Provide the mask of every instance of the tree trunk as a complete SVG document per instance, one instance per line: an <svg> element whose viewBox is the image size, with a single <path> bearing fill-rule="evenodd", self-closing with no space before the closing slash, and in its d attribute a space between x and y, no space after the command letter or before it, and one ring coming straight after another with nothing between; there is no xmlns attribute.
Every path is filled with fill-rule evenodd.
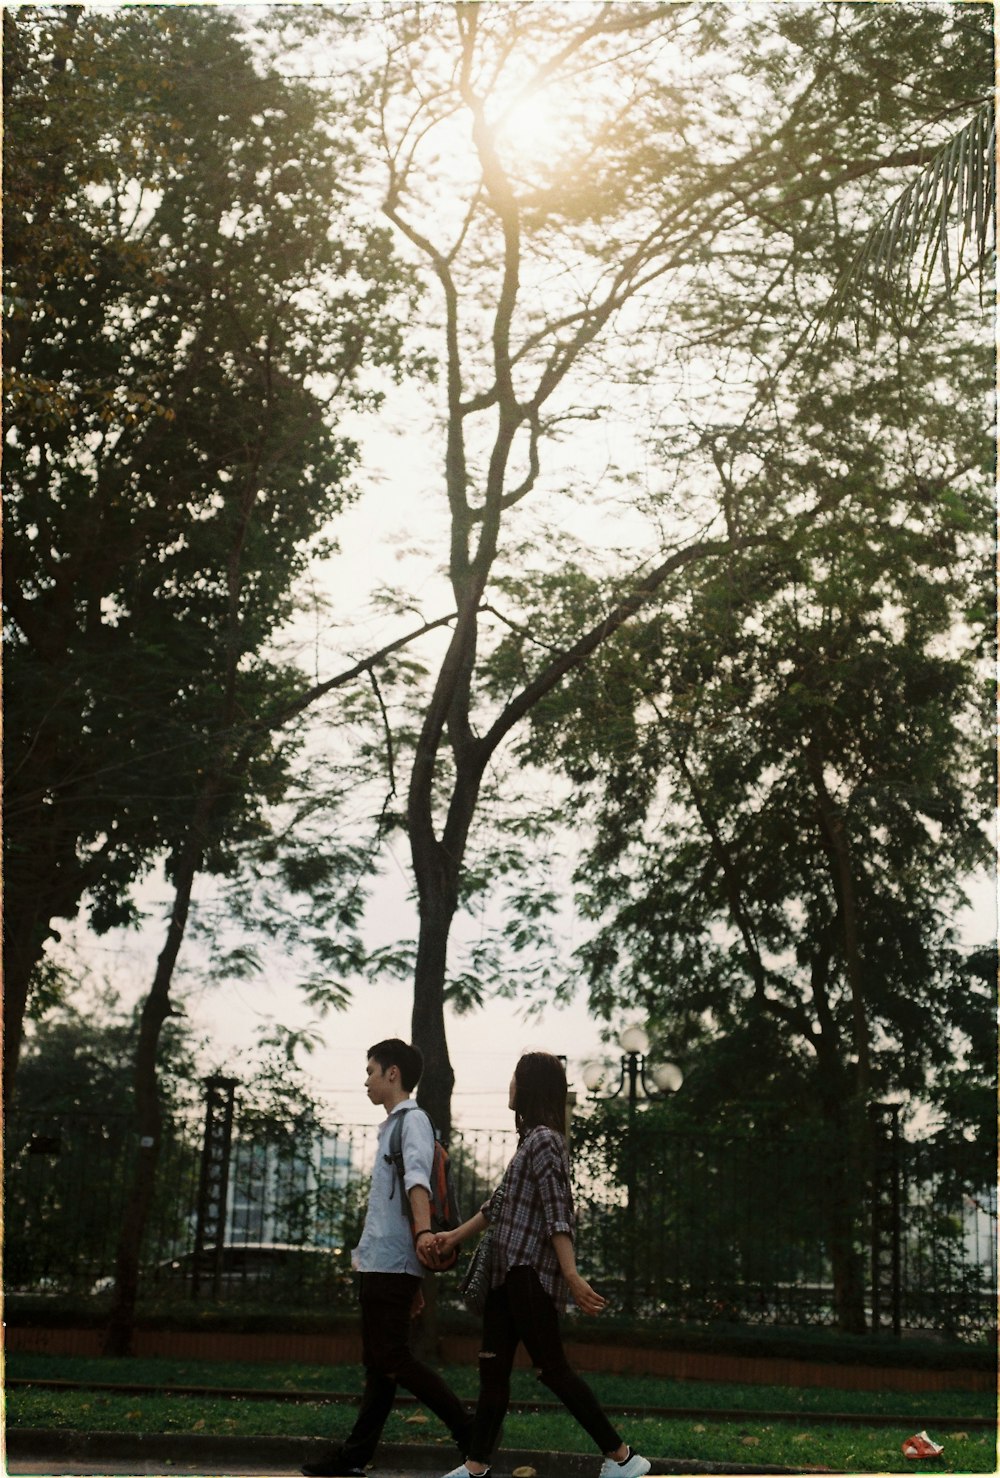
<svg viewBox="0 0 1000 1478"><path fill-rule="evenodd" d="M840 1035L831 1009L828 990L834 928L830 926L829 937L819 944L811 963L811 988L819 1030L813 1040L817 1058L818 1093L828 1137L824 1150L827 1232L833 1282L834 1309L839 1331L846 1333L866 1333L867 1327L864 1304L865 1289L863 1255L860 1250L865 1220L866 1163L864 1129L860 1133L855 1110L856 1095L851 1092L849 1070L844 1062Z"/></svg>
<svg viewBox="0 0 1000 1478"><path fill-rule="evenodd" d="M158 959L153 983L143 1008L135 1060L134 1085L138 1145L129 1195L125 1206L117 1250L115 1293L104 1345L104 1354L124 1356L130 1353L138 1291L141 1250L152 1202L162 1138L162 1114L157 1081L157 1058L161 1028L171 1012L170 987L188 917L193 884L200 862L200 850L190 845L180 865L165 945Z"/></svg>
<svg viewBox="0 0 1000 1478"><path fill-rule="evenodd" d="M864 988L856 889L849 837L842 812L827 785L822 751L814 734L806 744L806 763L817 801L822 842L828 858L837 905L840 940L852 1012L852 1044L856 1066L852 1090L837 1100L838 1139L844 1141L843 1182L834 1198L837 1247L834 1268L839 1327L845 1332L865 1332L863 1260L855 1245L863 1232L867 1197L874 1194L874 1141L869 1112L871 1092L870 1030Z"/></svg>
<svg viewBox="0 0 1000 1478"><path fill-rule="evenodd" d="M855 1143L857 1135L848 1107L847 1117L838 1111L832 1123L836 1126L831 1137L834 1149L827 1165L828 1231L833 1284L834 1307L838 1331L850 1334L866 1334L864 1255L860 1247L865 1221L865 1191L867 1183L863 1173L864 1154L859 1154Z"/></svg>
<svg viewBox="0 0 1000 1478"><path fill-rule="evenodd" d="M817 800L823 844L828 857L839 910L845 971L852 1005L852 1042L857 1062L857 1096L860 1101L861 1124L867 1123L867 1107L870 1094L870 1063L869 1026L864 991L859 935L856 891L849 839L841 810L827 786L822 752L815 736L811 736L806 746L807 767Z"/></svg>
<svg viewBox="0 0 1000 1478"><path fill-rule="evenodd" d="M418 1102L429 1114L446 1143L450 1138L452 1123L451 1104L454 1076L448 1050L444 1013L444 998L449 934L456 907L455 894L440 878L435 887L434 880L426 880L421 890L419 938L415 972L411 1038L423 1055L424 1065L417 1093Z"/></svg>

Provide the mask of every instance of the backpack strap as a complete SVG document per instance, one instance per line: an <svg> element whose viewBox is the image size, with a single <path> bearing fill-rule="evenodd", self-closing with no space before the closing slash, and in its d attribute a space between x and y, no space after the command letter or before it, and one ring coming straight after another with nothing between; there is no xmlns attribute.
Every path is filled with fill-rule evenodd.
<svg viewBox="0 0 1000 1478"><path fill-rule="evenodd" d="M435 1141L438 1142L438 1133L429 1115L418 1107L393 1114L388 1141L384 1155L385 1162L394 1164L396 1174L389 1200L394 1199L397 1183L401 1194L401 1211L412 1223L412 1212L405 1186L405 1167L402 1149L403 1120L409 1113L422 1112L430 1124Z"/></svg>

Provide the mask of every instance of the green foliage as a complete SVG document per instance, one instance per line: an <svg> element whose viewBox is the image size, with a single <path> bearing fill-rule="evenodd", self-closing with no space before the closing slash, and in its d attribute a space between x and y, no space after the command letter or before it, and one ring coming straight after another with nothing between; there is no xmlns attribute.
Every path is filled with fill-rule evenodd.
<svg viewBox="0 0 1000 1478"><path fill-rule="evenodd" d="M31 1021L39 1021L56 1008L65 1005L75 983L72 969L51 959L42 959L34 971L32 982L32 991L28 1001L27 1016Z"/></svg>
<svg viewBox="0 0 1000 1478"><path fill-rule="evenodd" d="M317 1042L317 1035L311 1030L289 1029L278 1022L260 1027L254 1067L240 1087L239 1129L247 1140L278 1138L293 1147L300 1136L305 1140L318 1130L318 1106L297 1059L298 1052L311 1053Z"/></svg>
<svg viewBox="0 0 1000 1478"><path fill-rule="evenodd" d="M273 847L268 827L297 760L293 743L241 747L254 721L294 695L296 676L261 654L346 492L355 449L323 419L327 387L351 394L359 357L394 358L394 294L407 291L381 233L349 226L342 205L382 149L386 212L439 293L411 328L447 360L448 572L462 616L439 674L403 660L365 716L412 767L407 812L430 975L415 988L437 1080L448 1083L442 1000L472 1007L507 971L510 991L565 988L566 972L544 965L557 890L527 855L551 834L551 816L531 835L474 826L484 801L519 811L524 795L484 782L524 698L538 720L518 758L563 771L577 789L564 814L598 833L580 878L583 909L601 928L585 956L599 1010L626 999L667 1014L684 1051L742 1029L752 1001L789 1029L790 1045L767 1040L773 1081L792 1082L817 1041L801 999L831 973L837 1049L851 1029L839 898L815 818L818 782L836 780L850 835L870 838L860 881L875 1023L908 1045L874 1041L878 1082L914 1082L955 995L901 1005L904 978L945 976L951 948L940 927L956 870L982 855L965 796L979 718L960 622L982 626L973 550L985 507L970 469L984 458L964 329L880 343L864 363L817 352L789 373L813 313L919 159L938 148L992 76L989 8L909 5L585 7L486 5L450 11L400 4L369 18L282 10L249 48L236 15L221 10L21 11L7 16L11 225L11 695L24 747L11 749L11 809L26 839L9 868L36 955L47 924L89 891L98 928L130 918L129 885L154 855L183 846L205 775L220 779L204 863L226 877L254 849L243 908L285 943L290 911L254 904L285 889L315 896L322 968L305 981L317 1008L337 1004L361 959L358 894L336 880L366 859L333 845ZM617 403L652 429L649 487L619 486L623 507L649 515L651 543L634 559L593 557L581 515L603 490L591 440L559 467L549 450ZM359 67L362 162L351 154L339 80L323 102L253 57L356 35L362 23L387 46ZM562 693L552 663L590 631L599 647L640 573L674 552L690 553L631 630L576 664ZM556 85L562 128L520 150L503 131L528 81ZM492 900L506 913L447 968L445 945L455 909ZM403 824L394 778L377 829ZM403 970L413 957L404 943L376 961ZM713 556L695 557L704 528L720 531ZM536 491L550 498L544 523L526 513ZM228 963L255 968L242 941Z"/></svg>
<svg viewBox="0 0 1000 1478"><path fill-rule="evenodd" d="M568 810L596 831L578 873L581 907L598 927L581 951L596 1012L610 1020L626 1007L644 1012L687 1072L686 1091L709 1113L713 1086L733 1113L744 1097L793 1111L814 1103L818 1071L827 1114L852 1089L858 1027L844 928L847 901L834 847L839 826L850 862L872 1063L872 1093L934 1096L944 1054L973 1064L985 1094L994 1080L985 992L971 991L951 931L965 876L990 860L985 830L992 794L983 655L990 627L981 605L991 527L984 414L989 368L972 323L933 324L869 363L829 345L768 380L766 397L709 442L721 515L733 529L771 531L761 548L708 563L666 589L659 610L632 625L535 711L520 753L534 764L557 764L574 786ZM544 580L535 594L541 623L552 601ZM525 643L511 635L505 663L524 657ZM689 460L703 487L709 475L699 450ZM704 310L693 292L692 320Z"/></svg>
<svg viewBox="0 0 1000 1478"><path fill-rule="evenodd" d="M949 980L949 1020L962 1048L941 1065L932 1087L931 1100L942 1122L930 1141L931 1162L946 1195L965 1188L978 1196L994 1183L997 1160L996 1080L997 1062L997 950L995 945L975 952Z"/></svg>
<svg viewBox="0 0 1000 1478"><path fill-rule="evenodd" d="M90 1291L97 1277L111 1272L115 1221L123 1197L129 1157L134 1153L134 1127L125 1110L131 1095L134 1051L139 1029L137 1010L124 1011L114 990L92 985L30 1028L22 1056L16 1114L8 1114L4 1144L6 1249L5 1286ZM183 1234L185 1213L176 1189L188 1179L197 1150L197 1131L187 1131L187 1114L199 1099L198 1043L181 1012L173 1014L162 1033L160 1091L169 1128L162 1150L162 1181L151 1212L150 1244L167 1245Z"/></svg>
<svg viewBox="0 0 1000 1478"><path fill-rule="evenodd" d="M819 1119L787 1126L781 1105L742 1114L679 1097L631 1116L619 1099L598 1105L587 1115L573 1118L573 1149L577 1178L587 1200L581 1210L580 1258L615 1304L653 1317L676 1318L710 1326L765 1322L791 1326L821 1322L830 1317L826 1205L835 1146ZM618 1187L628 1187L624 1205Z"/></svg>
<svg viewBox="0 0 1000 1478"><path fill-rule="evenodd" d="M49 1011L44 1018L32 1024L26 1041L19 1079L18 1114L55 1116L78 1113L100 1115L120 1113L130 1091L134 1047L138 1029L138 1011L123 1009L119 995L111 987L89 983L89 988L77 988L72 999ZM195 1037L185 1015L180 1010L170 1017L163 1031L161 1061L163 1099L167 1111L192 1102L197 1095L199 1075L197 1055L205 1045Z"/></svg>
<svg viewBox="0 0 1000 1478"><path fill-rule="evenodd" d="M198 974L209 983L260 975L276 956L283 960L283 980L294 986L320 1017L345 1007L350 998L350 982L371 964L360 933L370 875L378 860L379 827L373 822L368 838L349 840L343 814L342 775L326 756L317 755L314 735L291 763L287 789L279 804L268 807L262 834L241 847L238 868L200 896L192 911L190 930L193 940L202 944Z"/></svg>
<svg viewBox="0 0 1000 1478"><path fill-rule="evenodd" d="M701 1317L726 1310L725 1287L758 1278L766 1300L830 1273L801 1274L816 1253L829 1258L842 1327L863 1328L859 1249L865 1244L870 1153L858 1104L893 1095L946 1109L933 1160L911 1169L926 1196L979 1194L988 1184L996 1069L988 991L972 988L952 931L966 876L990 862L986 830L993 801L985 671L991 620L983 607L992 525L987 479L989 366L973 311L959 299L948 322L926 322L895 345L884 331L870 359L831 342L789 358L788 339L848 238L816 213L784 280L774 279L765 321L749 311L759 289L739 261L710 283L691 282L682 310L693 337L730 333L730 354L749 379L747 394L719 405L713 424L665 428L657 446L664 466L734 536L758 536L757 546L704 561L664 585L656 608L630 624L534 711L519 754L534 765L557 765L573 786L567 810L579 828L594 827L576 875L579 905L594 931L578 952L596 1014L609 1021L640 1013L686 1077L674 1114L761 1145L794 1130L822 1149L785 1183L775 1165L760 1170L779 1187L775 1202L757 1202L750 1155L723 1160L727 1184L749 1176L739 1206L778 1205L799 1223L786 1230L712 1218L717 1199L689 1156L674 1200L662 1199L626 1140L614 1176L658 1208L668 1246L657 1267L676 1262L681 1288ZM954 1328L981 1292L982 1268L965 1259L957 1223L923 1227L939 1266L964 1264L955 1286ZM508 637L499 672L533 656L522 632L544 629L553 596L549 577L538 580L533 610ZM656 1297L641 1235L632 1249L633 1296ZM609 1239L634 1237L619 1210L604 1214ZM795 236L795 201L774 217ZM569 570L565 589L579 593L579 571Z"/></svg>
<svg viewBox="0 0 1000 1478"><path fill-rule="evenodd" d="M158 854L177 858L208 775L219 774L212 832L202 840L204 866L230 872L239 847L265 830L262 808L282 794L294 748L274 742L265 724L248 750L245 726L279 711L303 686L300 675L264 654L270 637L295 608L296 584L347 498L357 448L332 424L330 406L371 402L359 372L370 362L398 363L397 311L409 289L394 265L386 232L352 226L344 207L351 148L322 125L310 90L257 67L239 17L225 10L150 6L108 11L38 7L5 14L6 269L11 308L6 324L7 443L5 460L7 891L19 922L10 946L19 973L37 959L52 917L72 917L85 892L97 931L133 920L130 886Z"/></svg>

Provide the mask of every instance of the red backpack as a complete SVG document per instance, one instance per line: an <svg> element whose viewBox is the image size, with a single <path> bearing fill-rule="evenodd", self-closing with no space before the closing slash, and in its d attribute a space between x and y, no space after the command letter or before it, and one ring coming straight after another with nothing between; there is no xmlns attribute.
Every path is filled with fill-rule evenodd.
<svg viewBox="0 0 1000 1478"><path fill-rule="evenodd" d="M434 1136L434 1148L430 1180L430 1204L431 1230L435 1232L453 1230L462 1220L455 1191L450 1158L437 1130L426 1111L410 1109L408 1113L420 1111L429 1119ZM397 1113L394 1117L384 1158L394 1164L401 1193L401 1210L409 1219L412 1232L412 1211L405 1185L405 1171L402 1148L403 1113ZM448 1261L442 1264L440 1270L453 1267L458 1259L458 1250L454 1249Z"/></svg>

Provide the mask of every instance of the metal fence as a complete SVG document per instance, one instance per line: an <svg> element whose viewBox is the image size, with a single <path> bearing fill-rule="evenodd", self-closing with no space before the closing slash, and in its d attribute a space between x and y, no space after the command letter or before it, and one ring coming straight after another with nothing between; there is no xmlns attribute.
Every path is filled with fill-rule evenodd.
<svg viewBox="0 0 1000 1478"><path fill-rule="evenodd" d="M835 1317L825 1214L829 1185L824 1156L813 1138L668 1131L639 1117L627 1131L573 1125L579 1265L619 1308L639 1318L811 1326L832 1325ZM376 1128L301 1123L267 1131L234 1122L227 1144L217 1222L211 1218L211 1162L221 1151L203 1115L174 1118L161 1151L157 1190L143 1250L142 1301L148 1307L205 1299L291 1311L351 1301L350 1250L359 1238L376 1141ZM125 1116L13 1117L6 1130L5 1276L7 1291L106 1295L111 1285L118 1231L135 1148L132 1125ZM867 1322L902 1330L937 1330L968 1339L988 1332L996 1322L997 1208L994 1187L971 1192L943 1173L929 1145L896 1138L892 1146L891 1220L884 1227L889 1273L879 1263L875 1196L859 1251L865 1263ZM450 1148L460 1205L469 1215L498 1181L516 1143L509 1132L455 1131ZM456 1279L445 1279L440 1294L453 1298Z"/></svg>

